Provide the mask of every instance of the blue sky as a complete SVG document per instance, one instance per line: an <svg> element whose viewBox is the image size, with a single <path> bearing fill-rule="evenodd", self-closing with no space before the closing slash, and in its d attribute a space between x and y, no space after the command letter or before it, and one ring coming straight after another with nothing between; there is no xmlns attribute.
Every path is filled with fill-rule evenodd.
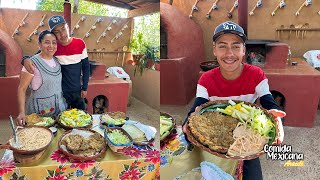
<svg viewBox="0 0 320 180"><path fill-rule="evenodd" d="M2 8L9 8L26 9L30 9L35 10L36 8L36 4L37 0L2 0L2 1L0 0L1 4L0 5Z"/></svg>

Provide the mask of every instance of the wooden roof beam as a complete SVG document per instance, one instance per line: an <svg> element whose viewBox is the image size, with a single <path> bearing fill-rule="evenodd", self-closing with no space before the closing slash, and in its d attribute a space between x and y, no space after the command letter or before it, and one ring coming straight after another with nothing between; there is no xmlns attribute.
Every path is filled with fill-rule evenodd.
<svg viewBox="0 0 320 180"><path fill-rule="evenodd" d="M112 6L116 7L123 8L130 10L132 10L136 8L126 3L124 3L119 1L109 0L86 0L84 1L89 1L91 2L103 4Z"/></svg>
<svg viewBox="0 0 320 180"><path fill-rule="evenodd" d="M141 16L154 13L160 11L160 2L158 3L153 3L149 5L138 9L130 10L128 12L128 16L126 17L130 18L134 17Z"/></svg>

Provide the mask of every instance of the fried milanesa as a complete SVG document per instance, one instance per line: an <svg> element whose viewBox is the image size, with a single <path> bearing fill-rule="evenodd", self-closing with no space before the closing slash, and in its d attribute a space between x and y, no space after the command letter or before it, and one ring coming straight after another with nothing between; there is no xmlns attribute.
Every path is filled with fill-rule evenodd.
<svg viewBox="0 0 320 180"><path fill-rule="evenodd" d="M197 115L190 117L189 123L189 127L192 134L200 143L210 148L211 150L222 153L226 153L231 144L234 142L233 135L233 131L236 127L239 121L231 116L225 116L218 112L206 112L201 115Z"/></svg>
<svg viewBox="0 0 320 180"><path fill-rule="evenodd" d="M74 151L78 151L84 139L84 137L80 135L76 134L77 135L70 135L66 137L62 140L62 144L66 146L67 149L73 152Z"/></svg>
<svg viewBox="0 0 320 180"><path fill-rule="evenodd" d="M33 125L39 122L43 121L43 117L42 119L38 114L34 113L31 114L26 116L26 124L29 125Z"/></svg>
<svg viewBox="0 0 320 180"><path fill-rule="evenodd" d="M83 143L82 144L79 149L79 150L84 151L88 149L94 150L94 152L96 152L100 151L103 147L104 143L103 145L103 139L97 134L93 134L95 135L92 135L88 138L84 139Z"/></svg>
<svg viewBox="0 0 320 180"><path fill-rule="evenodd" d="M123 112L118 111L114 112L108 112L108 114L111 118L116 119L126 119L126 114Z"/></svg>
<svg viewBox="0 0 320 180"><path fill-rule="evenodd" d="M96 133L86 138L85 138L82 136L77 134L75 135L70 135L63 139L62 142L72 154L84 156L86 157L95 155L100 152L103 148L104 144L104 139L97 133Z"/></svg>

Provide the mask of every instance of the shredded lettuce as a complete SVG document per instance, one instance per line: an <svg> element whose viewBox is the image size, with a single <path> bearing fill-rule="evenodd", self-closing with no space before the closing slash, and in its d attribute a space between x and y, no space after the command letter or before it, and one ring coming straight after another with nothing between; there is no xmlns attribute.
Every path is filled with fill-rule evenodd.
<svg viewBox="0 0 320 180"><path fill-rule="evenodd" d="M110 131L112 132L107 133L108 138L115 144L119 145L126 144L130 143L130 140L124 133L117 129L114 130Z"/></svg>
<svg viewBox="0 0 320 180"><path fill-rule="evenodd" d="M160 115L160 139L161 139L167 135L168 135L168 134L170 130L174 125L172 121L172 119L173 118L169 117L163 115Z"/></svg>
<svg viewBox="0 0 320 180"><path fill-rule="evenodd" d="M106 119L105 122L109 124L117 125L121 125L125 123L127 121L124 119L118 119L108 118L110 119Z"/></svg>
<svg viewBox="0 0 320 180"><path fill-rule="evenodd" d="M261 109L247 105L242 102L237 104L231 100L229 100L229 105L225 109L219 108L216 110L224 114L237 118L243 124L251 128L257 132L261 135L269 138L269 144L270 144L274 141L276 134L276 130L275 125L270 118Z"/></svg>
<svg viewBox="0 0 320 180"><path fill-rule="evenodd" d="M54 119L51 117L42 117L43 121L41 121L33 125L40 126L47 126L53 123L54 123Z"/></svg>

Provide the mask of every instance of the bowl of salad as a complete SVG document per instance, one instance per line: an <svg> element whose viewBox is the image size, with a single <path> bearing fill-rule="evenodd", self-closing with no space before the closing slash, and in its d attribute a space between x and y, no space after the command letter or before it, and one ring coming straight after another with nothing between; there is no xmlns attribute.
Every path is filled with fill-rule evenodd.
<svg viewBox="0 0 320 180"><path fill-rule="evenodd" d="M63 129L68 130L75 128L90 128L92 125L93 118L92 117L89 113L86 112L75 108L73 109L66 110L60 113L57 119L58 124L63 128Z"/></svg>
<svg viewBox="0 0 320 180"><path fill-rule="evenodd" d="M26 116L26 126L38 126L47 127L51 127L55 125L56 121L55 119L56 119L54 115L41 115L34 113L31 114Z"/></svg>
<svg viewBox="0 0 320 180"><path fill-rule="evenodd" d="M120 127L108 127L110 128L106 128L105 133L104 131L105 135L106 141L111 150L115 152L121 152L121 148L122 149L125 147L131 146L133 144L133 140L131 136L124 130Z"/></svg>
<svg viewBox="0 0 320 180"><path fill-rule="evenodd" d="M162 142L166 141L167 137L169 137L169 135L175 132L175 125L176 127L175 119L168 113L164 112L160 112L160 142Z"/></svg>

